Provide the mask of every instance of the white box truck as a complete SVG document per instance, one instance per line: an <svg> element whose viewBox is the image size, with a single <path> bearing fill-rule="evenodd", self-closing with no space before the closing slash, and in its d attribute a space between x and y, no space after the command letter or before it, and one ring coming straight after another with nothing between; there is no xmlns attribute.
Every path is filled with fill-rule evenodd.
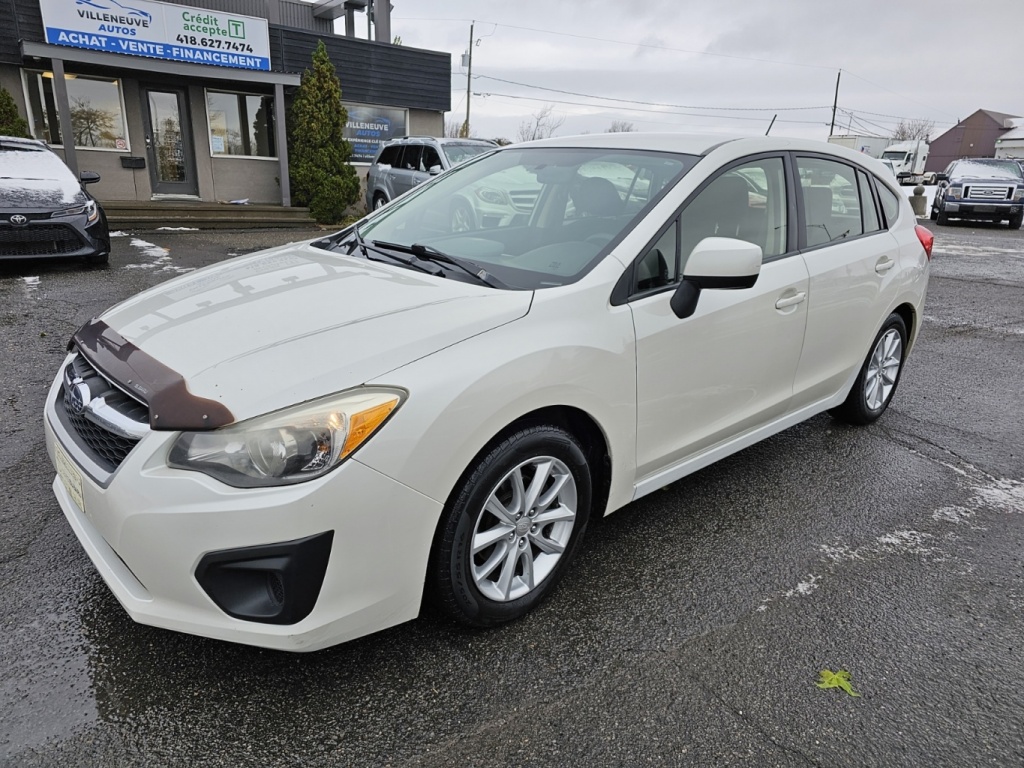
<svg viewBox="0 0 1024 768"><path fill-rule="evenodd" d="M912 140L890 143L881 154L881 159L890 161L896 174L897 179L900 184L935 184L935 177L934 173L925 174L925 167L929 151L929 143L923 139Z"/></svg>
<svg viewBox="0 0 1024 768"><path fill-rule="evenodd" d="M874 158L879 158L884 150L892 142L889 138L865 135L855 135L848 134L844 135L833 135L828 138L828 142L864 153Z"/></svg>

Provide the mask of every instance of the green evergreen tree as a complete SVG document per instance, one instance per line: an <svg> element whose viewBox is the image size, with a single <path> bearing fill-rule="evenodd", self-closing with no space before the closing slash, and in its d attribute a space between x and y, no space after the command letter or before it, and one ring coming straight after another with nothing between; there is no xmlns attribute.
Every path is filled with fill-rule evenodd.
<svg viewBox="0 0 1024 768"><path fill-rule="evenodd" d="M355 169L347 163L352 151L351 144L344 139L343 130L347 120L347 113L341 102L341 86L322 39L312 55L312 68L305 71L291 107L289 131L290 180L293 199L297 205L309 206L311 214L319 223L335 223L341 220L346 208L358 200L360 187Z"/></svg>
<svg viewBox="0 0 1024 768"><path fill-rule="evenodd" d="M0 135L24 138L30 138L27 122L19 114L13 97L4 87L0 85Z"/></svg>

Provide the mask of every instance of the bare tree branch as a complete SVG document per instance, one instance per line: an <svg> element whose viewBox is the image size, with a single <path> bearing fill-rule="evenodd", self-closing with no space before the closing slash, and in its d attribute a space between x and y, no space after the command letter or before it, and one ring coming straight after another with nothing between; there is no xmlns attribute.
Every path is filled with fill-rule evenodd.
<svg viewBox="0 0 1024 768"><path fill-rule="evenodd" d="M518 141L525 142L551 137L554 133L565 121L565 117L556 117L552 114L554 106L549 104L532 115L532 121L525 121L521 123L517 131Z"/></svg>

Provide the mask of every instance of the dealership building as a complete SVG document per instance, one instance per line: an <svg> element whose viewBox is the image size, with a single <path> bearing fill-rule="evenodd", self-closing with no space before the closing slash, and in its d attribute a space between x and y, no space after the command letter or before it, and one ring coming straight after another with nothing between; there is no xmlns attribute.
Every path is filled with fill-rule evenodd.
<svg viewBox="0 0 1024 768"><path fill-rule="evenodd" d="M352 164L369 163L381 141L407 134L441 135L450 102L451 54L391 44L389 2L379 2L374 17L375 40L356 38L354 27L372 7L372 0L324 0L315 4L283 0L197 0L162 2L151 0L0 0L8 22L0 26L0 80L29 122L31 134L54 148L74 171L99 172L102 181L89 189L102 201L236 201L290 205L285 117L292 96L319 40L323 40L339 76L348 119L346 133L353 146ZM334 34L335 21L344 17L346 34Z"/></svg>

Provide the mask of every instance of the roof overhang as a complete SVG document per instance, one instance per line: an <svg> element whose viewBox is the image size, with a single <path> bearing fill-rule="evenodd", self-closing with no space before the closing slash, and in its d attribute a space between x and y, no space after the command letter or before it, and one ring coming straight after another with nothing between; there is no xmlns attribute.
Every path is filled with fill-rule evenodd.
<svg viewBox="0 0 1024 768"><path fill-rule="evenodd" d="M64 61L115 68L152 72L158 62L160 73L184 77L291 86L298 86L301 81L301 74L295 74L204 65L138 56L116 54L48 44L21 41L21 51L23 58L58 59Z"/></svg>

